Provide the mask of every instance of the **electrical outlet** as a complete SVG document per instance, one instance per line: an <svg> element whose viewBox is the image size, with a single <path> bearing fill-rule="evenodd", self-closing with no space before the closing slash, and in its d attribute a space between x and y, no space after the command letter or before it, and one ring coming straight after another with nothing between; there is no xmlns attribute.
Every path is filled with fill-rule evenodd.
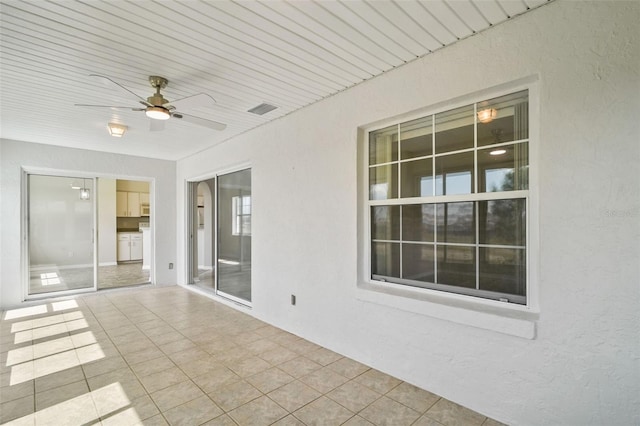
<svg viewBox="0 0 640 426"><path fill-rule="evenodd" d="M173 263L169 263L169 268L170 270L173 269L174 265Z"/></svg>
<svg viewBox="0 0 640 426"><path fill-rule="evenodd" d="M295 307L296 303L296 296L292 294L291 297L291 305L294 305Z"/></svg>

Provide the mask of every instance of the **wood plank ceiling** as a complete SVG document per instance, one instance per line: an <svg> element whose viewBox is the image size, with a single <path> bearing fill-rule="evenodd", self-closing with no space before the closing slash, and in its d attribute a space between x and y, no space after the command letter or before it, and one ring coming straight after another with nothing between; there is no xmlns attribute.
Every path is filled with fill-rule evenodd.
<svg viewBox="0 0 640 426"><path fill-rule="evenodd" d="M241 1L145 0L53 0L2 0L0 4L0 138L175 160L188 156L430 53L543 4L548 0L298 0ZM227 124L226 130L217 131L171 118L163 131L150 131L150 120L140 111L76 107L74 103L142 107L130 93L89 74L106 75L145 99L154 93L147 79L151 74L166 77L170 84L161 92L169 101L204 92L216 98L216 105L181 112ZM124 138L112 138L107 131L108 121L129 126ZM247 111L265 102L278 108L261 116Z"/></svg>

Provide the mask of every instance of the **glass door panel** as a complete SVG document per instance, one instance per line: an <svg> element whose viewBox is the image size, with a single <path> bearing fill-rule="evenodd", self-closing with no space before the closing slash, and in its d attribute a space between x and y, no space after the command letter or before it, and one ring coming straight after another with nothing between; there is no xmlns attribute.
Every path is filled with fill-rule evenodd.
<svg viewBox="0 0 640 426"><path fill-rule="evenodd" d="M251 212L252 208L251 191L251 169L240 171L218 176L217 195L217 270L217 291L224 295L231 296L245 302L251 302Z"/></svg>
<svg viewBox="0 0 640 426"><path fill-rule="evenodd" d="M84 289L95 289L94 208L94 182L92 178L81 178L35 175L28 175L28 228L29 280L28 295Z"/></svg>

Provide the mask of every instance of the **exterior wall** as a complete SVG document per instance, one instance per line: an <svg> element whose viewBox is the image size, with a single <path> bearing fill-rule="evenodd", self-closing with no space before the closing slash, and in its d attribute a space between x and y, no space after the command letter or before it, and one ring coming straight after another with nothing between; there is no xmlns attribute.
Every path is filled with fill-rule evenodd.
<svg viewBox="0 0 640 426"><path fill-rule="evenodd" d="M252 315L509 424L637 424L640 420L640 379L638 326L640 307L640 226L638 166L640 159L639 35L639 2L572 2L557 1L350 89L177 163L178 282L184 285L187 241L185 234L185 181L251 164L253 199ZM531 116L537 117L532 164L536 171L537 210L530 217L540 232L534 246L539 312L531 321L536 333L528 339L443 319L429 311L436 305L416 301L412 310L362 299L358 279L358 127L431 106L447 106L448 101L522 79L535 79L540 106ZM289 294L297 295L297 306L289 305Z"/></svg>
<svg viewBox="0 0 640 426"><path fill-rule="evenodd" d="M23 301L23 293L21 277L21 215L22 211L21 192L22 168L59 170L81 172L91 176L154 180L151 190L157 206L163 206L154 210L155 236L155 281L158 285L175 284L175 270L168 270L168 263L175 263L175 163L170 161L150 159L31 143L6 140L2 139L0 143L1 158L0 183L2 202L0 209L2 232L0 237L2 252L0 256L1 267L0 286L0 307L5 308L18 306Z"/></svg>

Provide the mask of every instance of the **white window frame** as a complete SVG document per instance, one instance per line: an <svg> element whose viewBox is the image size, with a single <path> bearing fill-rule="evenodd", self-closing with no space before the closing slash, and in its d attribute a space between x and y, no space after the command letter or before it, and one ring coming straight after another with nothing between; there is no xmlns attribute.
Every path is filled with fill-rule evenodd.
<svg viewBox="0 0 640 426"><path fill-rule="evenodd" d="M535 338L535 326L539 311L538 265L537 261L538 245L538 160L539 120L539 92L537 75L430 106L423 109L362 126L358 130L358 220L358 283L356 295L358 299L472 326L530 339ZM371 276L371 234L369 188L369 133L389 126L516 92L527 89L529 93L529 190L522 193L527 199L526 271L527 275L526 304L522 305L443 291L374 280ZM497 198L495 193L477 193L470 196L454 196L430 197L430 202L475 201ZM401 203L400 199L384 200L386 204ZM516 196L511 194L507 198Z"/></svg>
<svg viewBox="0 0 640 426"><path fill-rule="evenodd" d="M243 218L246 216L251 217L251 195L232 196L232 216L234 219L232 223L232 235L236 236L243 235L251 235L251 222L249 225L249 231L244 233L243 228ZM248 199L249 205L249 214L243 212L244 202L245 199Z"/></svg>

